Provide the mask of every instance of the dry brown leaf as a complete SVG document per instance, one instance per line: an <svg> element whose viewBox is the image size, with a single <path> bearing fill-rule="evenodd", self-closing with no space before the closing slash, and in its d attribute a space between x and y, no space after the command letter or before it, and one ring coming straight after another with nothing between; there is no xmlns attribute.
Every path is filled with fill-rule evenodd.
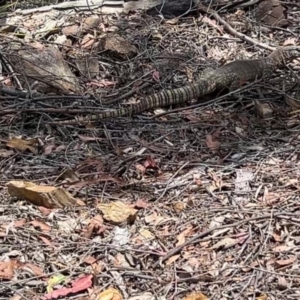
<svg viewBox="0 0 300 300"><path fill-rule="evenodd" d="M12 278L14 275L14 269L18 266L18 262L15 260L9 260L11 261L0 262L0 279L12 279Z"/></svg>
<svg viewBox="0 0 300 300"><path fill-rule="evenodd" d="M233 246L239 243L240 242L239 239L227 238L225 238L221 240L214 245L213 245L211 249L228 248Z"/></svg>
<svg viewBox="0 0 300 300"><path fill-rule="evenodd" d="M278 278L278 289L280 290L284 290L288 288L288 284L285 277L281 276Z"/></svg>
<svg viewBox="0 0 300 300"><path fill-rule="evenodd" d="M2 149L0 149L0 157L2 158L6 158L11 156L15 154L16 153L12 150Z"/></svg>
<svg viewBox="0 0 300 300"><path fill-rule="evenodd" d="M135 220L136 214L139 211L135 209L120 201L116 201L108 204L100 204L96 207L100 210L101 210L104 215L103 218L108 221L114 222L114 223L118 224L122 223L126 221L128 222L132 222Z"/></svg>
<svg viewBox="0 0 300 300"><path fill-rule="evenodd" d="M156 226L166 220L166 218L160 215L158 215L155 211L154 213L145 217L144 219L147 225L148 224Z"/></svg>
<svg viewBox="0 0 300 300"><path fill-rule="evenodd" d="M145 229L141 229L139 232L140 235L144 238L148 240L151 240L155 238L155 237L149 230Z"/></svg>
<svg viewBox="0 0 300 300"><path fill-rule="evenodd" d="M99 45L99 49L109 52L112 55L120 59L124 59L133 58L138 52L137 48L135 46L122 36L116 33L108 33L107 35L102 38Z"/></svg>
<svg viewBox="0 0 300 300"><path fill-rule="evenodd" d="M211 27L216 29L220 32L219 33L223 34L223 28L221 26L217 25L217 22L216 21L205 16L203 17L202 18L202 22L205 23L209 24Z"/></svg>
<svg viewBox="0 0 300 300"><path fill-rule="evenodd" d="M180 256L180 253L179 255L175 255L170 257L166 262L166 265L170 265L176 261Z"/></svg>
<svg viewBox="0 0 300 300"><path fill-rule="evenodd" d="M82 25L82 30L85 31L93 29L99 29L99 26L102 20L98 17L92 16L88 17L84 20L84 21Z"/></svg>
<svg viewBox="0 0 300 300"><path fill-rule="evenodd" d="M41 213L42 215L47 216L54 210L50 209L49 209L45 207L41 206L39 206L38 209Z"/></svg>
<svg viewBox="0 0 300 300"><path fill-rule="evenodd" d="M94 80L85 84L87 85L85 86L90 87L102 87L100 88L106 87L117 86L115 85L119 82L115 81L101 80Z"/></svg>
<svg viewBox="0 0 300 300"><path fill-rule="evenodd" d="M208 299L205 295L200 292L194 292L190 294L185 297L184 300L208 300Z"/></svg>
<svg viewBox="0 0 300 300"><path fill-rule="evenodd" d="M46 276L46 275L41 268L31 263L23 263L25 264L21 264L20 269L26 270L31 272L34 276Z"/></svg>
<svg viewBox="0 0 300 300"><path fill-rule="evenodd" d="M145 228L141 228L138 233L138 234L133 237L132 236L131 242L132 244L139 245L144 245L149 242L149 241L154 239L155 237L149 230Z"/></svg>
<svg viewBox="0 0 300 300"><path fill-rule="evenodd" d="M53 149L55 148L55 144L53 143L51 144L46 145L43 147L43 151L42 151L44 155L48 155L52 153Z"/></svg>
<svg viewBox="0 0 300 300"><path fill-rule="evenodd" d="M97 296L96 300L122 300L123 298L120 292L116 289L112 288L108 288L108 289L102 292L98 295Z"/></svg>
<svg viewBox="0 0 300 300"><path fill-rule="evenodd" d="M57 178L56 180L58 181L59 180L65 180L67 182L74 183L72 182L77 182L81 180L78 176L73 170L69 169L65 169Z"/></svg>
<svg viewBox="0 0 300 300"><path fill-rule="evenodd" d="M150 292L146 292L139 294L129 298L128 300L154 300L155 298L155 296Z"/></svg>
<svg viewBox="0 0 300 300"><path fill-rule="evenodd" d="M136 201L135 206L137 208L145 208L149 207L149 204L143 199L140 198Z"/></svg>
<svg viewBox="0 0 300 300"><path fill-rule="evenodd" d="M94 264L97 260L97 259L91 256L88 256L84 258L83 261L84 262L87 264L91 264L90 265Z"/></svg>
<svg viewBox="0 0 300 300"><path fill-rule="evenodd" d="M58 153L66 150L66 145L61 145L57 147L54 151L54 153Z"/></svg>
<svg viewBox="0 0 300 300"><path fill-rule="evenodd" d="M273 239L277 242L281 242L282 240L281 235L280 237L280 233L273 232L272 237L273 235Z"/></svg>
<svg viewBox="0 0 300 300"><path fill-rule="evenodd" d="M14 223L14 227L16 227L14 228L21 227L28 221L25 219L18 219L20 220L16 220Z"/></svg>
<svg viewBox="0 0 300 300"><path fill-rule="evenodd" d="M173 208L176 213L180 213L182 211L186 208L186 203L181 202L177 202L173 204Z"/></svg>
<svg viewBox="0 0 300 300"><path fill-rule="evenodd" d="M53 243L48 239L47 238L43 236L39 236L39 237L46 245L50 247L54 247Z"/></svg>
<svg viewBox="0 0 300 300"><path fill-rule="evenodd" d="M37 154L37 150L35 146L39 145L38 144L38 140L36 139L25 140L17 138L11 138L11 139L7 141L7 146L16 150L24 152L24 151L28 150L35 154Z"/></svg>
<svg viewBox="0 0 300 300"><path fill-rule="evenodd" d="M193 228L193 226L192 225L188 225L188 228L181 232L177 237L178 242L177 242L175 246L177 247L183 244L184 244L186 236L188 236L191 232Z"/></svg>
<svg viewBox="0 0 300 300"><path fill-rule="evenodd" d="M94 36L93 35L88 33L89 34L84 35L80 42L80 45L82 49L87 49L85 50L91 49L94 45L96 41Z"/></svg>
<svg viewBox="0 0 300 300"><path fill-rule="evenodd" d="M136 164L135 166L136 170L140 172L142 174L144 174L146 170L146 169L143 165L139 164Z"/></svg>
<svg viewBox="0 0 300 300"><path fill-rule="evenodd" d="M8 299L11 300L21 300L22 298L22 296L16 294L10 298Z"/></svg>
<svg viewBox="0 0 300 300"><path fill-rule="evenodd" d="M90 238L94 232L99 234L105 230L105 226L103 226L103 219L101 215L95 215L90 221L85 229L83 229L82 236L87 237L85 238Z"/></svg>
<svg viewBox="0 0 300 300"><path fill-rule="evenodd" d="M286 266L291 264L296 260L296 256L293 256L287 259L277 260L275 262L276 267L281 267Z"/></svg>
<svg viewBox="0 0 300 300"><path fill-rule="evenodd" d="M290 37L288 38L284 41L283 46L292 45L296 45L296 38L294 37L292 38Z"/></svg>
<svg viewBox="0 0 300 300"><path fill-rule="evenodd" d="M191 267L195 270L200 268L198 267L200 266L201 262L198 258L194 257L190 257L189 259L188 257L187 264Z"/></svg>
<svg viewBox="0 0 300 300"><path fill-rule="evenodd" d="M51 227L43 222L36 220L34 220L29 223L31 224L35 227L39 227L41 230L41 231L49 233L47 232L51 231Z"/></svg>
<svg viewBox="0 0 300 300"><path fill-rule="evenodd" d="M62 33L67 36L74 36L79 32L80 28L78 25L72 25L70 26L66 26L62 28Z"/></svg>
<svg viewBox="0 0 300 300"><path fill-rule="evenodd" d="M293 250L293 247L286 245L281 245L277 246L273 248L273 252L278 253L289 252L292 248Z"/></svg>
<svg viewBox="0 0 300 300"><path fill-rule="evenodd" d="M146 169L149 168L155 169L158 168L158 167L155 160L150 156L148 157L147 158L144 163L144 166Z"/></svg>
<svg viewBox="0 0 300 300"><path fill-rule="evenodd" d="M218 139L214 137L213 136L212 134L208 134L206 137L206 144L209 149L213 152L215 152L219 149L220 145L220 143Z"/></svg>
<svg viewBox="0 0 300 300"><path fill-rule="evenodd" d="M10 196L25 199L35 205L39 206L43 206L47 208L56 208L54 207L60 208L68 206L75 206L79 204L72 196L69 192L61 188L57 188L52 186L39 186L31 182L21 181L10 181L7 185Z"/></svg>

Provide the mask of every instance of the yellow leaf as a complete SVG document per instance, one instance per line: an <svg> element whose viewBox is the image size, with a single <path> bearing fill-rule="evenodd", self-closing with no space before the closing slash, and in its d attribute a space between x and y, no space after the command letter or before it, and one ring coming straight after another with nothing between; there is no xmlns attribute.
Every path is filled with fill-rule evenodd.
<svg viewBox="0 0 300 300"><path fill-rule="evenodd" d="M113 288L110 288L102 292L97 296L96 300L122 300L123 298L119 291Z"/></svg>
<svg viewBox="0 0 300 300"><path fill-rule="evenodd" d="M51 276L49 280L48 279L47 292L50 293L53 291L53 287L60 283L65 282L65 281L67 278L67 277L61 274L58 274Z"/></svg>
<svg viewBox="0 0 300 300"><path fill-rule="evenodd" d="M129 222L133 222L134 221L136 216L137 210L120 201L116 201L108 204L100 204L96 207L101 210L103 214L103 218L108 221L118 224L125 222L125 221Z"/></svg>
<svg viewBox="0 0 300 300"><path fill-rule="evenodd" d="M145 229L141 229L139 232L140 235L146 239L151 240L155 238L154 236L149 230Z"/></svg>

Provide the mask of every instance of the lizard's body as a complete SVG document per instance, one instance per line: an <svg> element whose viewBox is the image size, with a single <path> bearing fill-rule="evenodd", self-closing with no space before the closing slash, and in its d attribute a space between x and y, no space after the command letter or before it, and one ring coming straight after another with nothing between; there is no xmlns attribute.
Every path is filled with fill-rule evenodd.
<svg viewBox="0 0 300 300"><path fill-rule="evenodd" d="M294 46L280 47L265 58L249 60L238 60L227 64L215 70L210 71L206 71L200 79L194 83L177 89L163 91L149 96L144 99L139 103L128 107L105 112L95 115L91 115L87 117L79 117L74 120L60 121L55 123L59 125L67 125L75 123L85 123L91 121L100 121L104 119L121 117L122 116L130 116L152 109L186 102L207 95L216 91L220 91L226 88L232 90L236 89L247 82L262 78L268 78L275 72L277 68L281 67L287 62L295 58L300 57L300 47Z"/></svg>

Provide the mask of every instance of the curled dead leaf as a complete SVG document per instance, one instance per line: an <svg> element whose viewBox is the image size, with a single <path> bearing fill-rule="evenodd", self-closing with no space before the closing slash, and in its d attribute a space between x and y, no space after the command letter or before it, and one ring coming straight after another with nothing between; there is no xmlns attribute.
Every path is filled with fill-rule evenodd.
<svg viewBox="0 0 300 300"><path fill-rule="evenodd" d="M113 288L110 288L102 292L97 296L96 300L122 300L123 298L121 294L118 290Z"/></svg>
<svg viewBox="0 0 300 300"><path fill-rule="evenodd" d="M214 245L213 244L212 249L226 248L226 249L235 245L239 243L239 239L227 238L225 238L221 240Z"/></svg>
<svg viewBox="0 0 300 300"><path fill-rule="evenodd" d="M118 224L122 223L126 221L130 223L134 221L138 210L135 209L120 201L116 201L108 204L100 204L96 207L100 210L101 210L104 215L103 218L108 221Z"/></svg>
<svg viewBox="0 0 300 300"><path fill-rule="evenodd" d="M194 292L190 294L185 297L184 300L208 300L207 295L206 297L203 293L199 292Z"/></svg>

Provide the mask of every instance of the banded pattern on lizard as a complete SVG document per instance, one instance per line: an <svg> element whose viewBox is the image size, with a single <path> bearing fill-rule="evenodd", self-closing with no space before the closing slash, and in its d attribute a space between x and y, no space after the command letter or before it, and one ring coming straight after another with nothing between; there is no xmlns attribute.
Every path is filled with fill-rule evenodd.
<svg viewBox="0 0 300 300"><path fill-rule="evenodd" d="M205 72L199 80L192 84L187 85L183 87L171 90L167 90L145 97L140 103L127 107L84 117L78 117L72 120L60 121L54 123L57 125L67 125L79 123L85 123L99 121L110 118L115 118L123 116L131 116L151 109L183 103L209 94L216 91L220 91L226 88L233 90L237 89L243 84L247 82L262 78L265 79L270 77L278 68L283 66L288 62L300 56L300 47L296 46L287 46L285 47L279 47L271 53L268 57L250 60L238 60L234 61L214 70Z"/></svg>

